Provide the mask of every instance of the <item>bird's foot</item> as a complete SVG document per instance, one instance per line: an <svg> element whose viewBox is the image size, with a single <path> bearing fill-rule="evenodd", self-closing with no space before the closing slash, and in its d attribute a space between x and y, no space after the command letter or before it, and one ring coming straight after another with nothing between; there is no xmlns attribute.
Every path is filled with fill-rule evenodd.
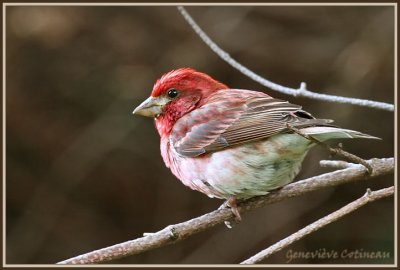
<svg viewBox="0 0 400 270"><path fill-rule="evenodd" d="M239 223L242 219L240 214L238 204L237 206L237 201L236 197L232 196L231 195L219 208L219 209L230 208L235 218L234 219L235 224ZM232 228L234 224L233 225L231 221L224 221L225 225L229 228Z"/></svg>

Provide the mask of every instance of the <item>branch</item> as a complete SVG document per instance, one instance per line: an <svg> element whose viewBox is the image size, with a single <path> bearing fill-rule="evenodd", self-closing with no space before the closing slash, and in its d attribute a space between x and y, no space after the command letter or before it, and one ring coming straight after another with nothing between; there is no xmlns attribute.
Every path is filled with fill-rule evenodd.
<svg viewBox="0 0 400 270"><path fill-rule="evenodd" d="M303 81L298 89L283 86L270 81L255 73L235 60L225 51L218 46L199 26L185 9L183 6L177 6L178 10L195 32L203 41L213 51L222 59L249 78L273 90L289 95L302 97L326 101L349 104L368 107L390 111L394 112L394 105L392 104L381 102L363 99L345 97L325 94L316 93L306 89L306 85Z"/></svg>
<svg viewBox="0 0 400 270"><path fill-rule="evenodd" d="M369 188L367 191L362 197L352 202L332 213L320 219L285 238L265 249L255 255L244 261L240 264L254 264L261 261L266 258L282 249L299 240L311 233L316 231L325 226L331 223L356 210L370 202L390 196L394 194L394 186L382 189L372 192Z"/></svg>
<svg viewBox="0 0 400 270"><path fill-rule="evenodd" d="M219 209L196 218L177 224L168 226L162 230L144 237L139 238L121 243L71 258L58 263L59 264L88 264L99 263L140 253L160 247L175 243L195 234L203 231L216 225L232 219L234 215L230 209ZM281 201L285 199L302 195L312 191L345 183L380 176L394 172L394 158L387 158L377 159L375 158L367 161L372 166L373 171L371 175L366 175L366 171L365 167L359 164L352 164L347 168L324 174L289 184L264 196L255 197L240 203L239 204L239 211L243 213L263 206Z"/></svg>
<svg viewBox="0 0 400 270"><path fill-rule="evenodd" d="M356 164L352 163L349 163L345 161L339 160L320 160L320 165L321 167L330 168L341 169L348 168Z"/></svg>

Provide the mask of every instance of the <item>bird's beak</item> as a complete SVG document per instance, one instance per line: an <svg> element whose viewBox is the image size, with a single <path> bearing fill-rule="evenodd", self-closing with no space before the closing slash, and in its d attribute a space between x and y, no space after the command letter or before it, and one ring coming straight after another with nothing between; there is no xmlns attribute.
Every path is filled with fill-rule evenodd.
<svg viewBox="0 0 400 270"><path fill-rule="evenodd" d="M169 101L164 98L158 97L149 97L144 101L137 107L134 109L133 114L136 114L149 117L156 117L162 113L162 107Z"/></svg>

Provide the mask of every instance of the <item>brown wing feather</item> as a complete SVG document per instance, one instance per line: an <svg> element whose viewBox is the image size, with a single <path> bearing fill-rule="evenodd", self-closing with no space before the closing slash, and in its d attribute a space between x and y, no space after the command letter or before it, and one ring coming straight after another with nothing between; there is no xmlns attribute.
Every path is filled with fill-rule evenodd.
<svg viewBox="0 0 400 270"><path fill-rule="evenodd" d="M171 136L171 142L177 152L183 156L192 157L198 156L202 154L214 151L218 151L228 147L253 141L267 138L282 132L288 132L287 123L299 128L313 126L329 126L331 120L321 119L316 119L310 114L302 110L300 106L292 104L286 101L272 98L262 93L245 90L237 90L231 89L218 92L204 105L181 118L174 126Z"/></svg>

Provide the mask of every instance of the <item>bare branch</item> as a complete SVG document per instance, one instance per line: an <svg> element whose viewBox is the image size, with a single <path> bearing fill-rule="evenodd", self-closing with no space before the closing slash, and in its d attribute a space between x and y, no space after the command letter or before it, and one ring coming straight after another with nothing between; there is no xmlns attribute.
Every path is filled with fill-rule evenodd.
<svg viewBox="0 0 400 270"><path fill-rule="evenodd" d="M128 241L94 251L68 259L57 264L90 264L99 263L137 254L163 246L175 243L195 234L205 230L216 225L232 219L233 215L231 209L219 209L196 218L177 224L168 226L162 230L137 239ZM239 203L239 211L243 213L253 209L261 207L265 205L275 203L285 199L302 195L312 191L349 182L385 175L393 172L394 168L394 158L384 158L382 159L373 159L366 161L373 167L373 171L371 175L365 175L366 170L365 167L359 164L355 164L350 167L292 183L278 190L270 192L268 195L252 198L243 202Z"/></svg>
<svg viewBox="0 0 400 270"><path fill-rule="evenodd" d="M362 197L352 202L332 213L322 218L307 226L287 237L281 240L267 248L261 251L255 255L244 261L240 264L254 264L263 260L267 258L271 255L299 240L311 233L316 231L329 224L335 221L356 210L370 202L393 195L394 193L394 186L382 189L372 192L369 188L367 191Z"/></svg>
<svg viewBox="0 0 400 270"><path fill-rule="evenodd" d="M355 163L350 163L345 161L339 160L321 160L320 162L320 166L323 167L330 168L341 169L350 167L356 165Z"/></svg>
<svg viewBox="0 0 400 270"><path fill-rule="evenodd" d="M251 79L273 90L289 95L302 97L326 101L349 104L368 107L390 111L394 111L394 105L392 104L381 102L363 99L345 97L325 94L316 93L306 89L306 85L303 81L298 89L283 86L272 82L255 73L235 60L225 51L218 46L199 26L185 9L183 6L177 6L179 11L198 36L202 39L204 43L222 59L239 71Z"/></svg>

